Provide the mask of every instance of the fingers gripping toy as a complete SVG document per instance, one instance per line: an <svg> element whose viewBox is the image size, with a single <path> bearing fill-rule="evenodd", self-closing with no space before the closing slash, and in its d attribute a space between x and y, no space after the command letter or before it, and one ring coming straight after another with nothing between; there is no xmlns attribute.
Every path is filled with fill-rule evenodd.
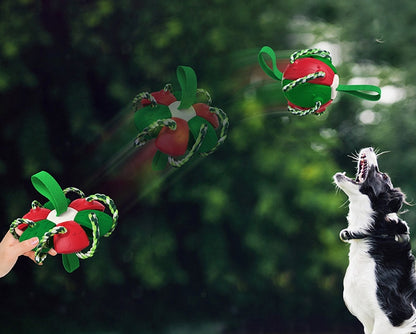
<svg viewBox="0 0 416 334"><path fill-rule="evenodd" d="M31 180L35 189L50 201L42 205L37 201L33 201L31 210L21 218L16 219L11 223L10 230L14 237L22 241L35 237L39 237L39 244L34 248L36 262L42 263L45 259L50 248L54 248L58 254L62 254L63 265L67 272L72 272L79 267L79 259L86 259L92 257L96 250L100 236L109 237L115 229L118 218L118 211L112 199L102 194L97 194L86 197L82 191L72 187L62 190L58 183L49 173L42 171L32 176ZM72 201L65 196L71 192L80 197ZM20 237L16 232L16 228L23 231ZM106 206L112 215L105 212Z"/></svg>
<svg viewBox="0 0 416 334"><path fill-rule="evenodd" d="M197 151L201 156L206 156L214 152L226 139L229 124L227 115L221 109L210 106L211 98L208 92L197 88L197 80L196 75L192 68L180 65L177 69L178 81L182 91L178 93L172 93L172 85L168 84L160 91L151 93L145 92L138 94L133 101L135 125L139 132L134 143L140 147L155 137L157 151L153 159L153 168L157 170L163 169L167 163L174 167L180 167L187 162ZM202 94L206 96L207 103L196 103L197 94Z"/></svg>
<svg viewBox="0 0 416 334"><path fill-rule="evenodd" d="M282 74L278 69L276 63L276 54L270 47L264 46L260 51L258 55L259 64L266 74L272 78L282 82L282 90L284 95L288 102L288 107L289 111L296 115L321 114L331 103L337 95L337 91L343 91L361 98L373 101L379 100L381 95L381 91L379 87L371 85L340 85L337 71L332 62L331 56L328 51L317 49L309 49L298 51L292 54L290 58L290 63ZM269 67L264 58L265 54L272 59L272 67Z"/></svg>

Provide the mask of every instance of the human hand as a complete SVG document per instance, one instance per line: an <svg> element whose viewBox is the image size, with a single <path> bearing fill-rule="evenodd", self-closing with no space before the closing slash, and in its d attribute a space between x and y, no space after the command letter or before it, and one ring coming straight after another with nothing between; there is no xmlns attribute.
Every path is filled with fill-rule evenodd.
<svg viewBox="0 0 416 334"><path fill-rule="evenodd" d="M27 240L21 242L17 239L8 231L0 243L0 278L3 277L9 273L16 263L19 256L23 255L29 257L35 262L35 254L33 249L39 242L38 237L34 237ZM51 249L48 253L54 257L57 253L55 250ZM22 230L16 229L16 233L21 234ZM40 265L43 263L37 263Z"/></svg>

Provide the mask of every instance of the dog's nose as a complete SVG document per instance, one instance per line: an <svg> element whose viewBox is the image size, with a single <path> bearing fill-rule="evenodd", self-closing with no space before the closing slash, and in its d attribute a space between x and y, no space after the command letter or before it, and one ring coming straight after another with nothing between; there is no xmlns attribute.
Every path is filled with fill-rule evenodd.
<svg viewBox="0 0 416 334"><path fill-rule="evenodd" d="M338 172L338 173L335 174L334 177L336 180L336 181L340 182L345 176L345 172L343 173Z"/></svg>

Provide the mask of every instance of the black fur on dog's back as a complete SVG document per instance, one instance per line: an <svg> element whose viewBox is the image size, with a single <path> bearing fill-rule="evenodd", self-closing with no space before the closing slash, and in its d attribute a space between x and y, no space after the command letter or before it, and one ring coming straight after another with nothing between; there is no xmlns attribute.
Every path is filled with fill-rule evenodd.
<svg viewBox="0 0 416 334"><path fill-rule="evenodd" d="M362 184L360 191L369 197L374 211L374 222L369 233L368 242L370 246L369 253L375 261L376 265L377 297L381 307L385 312L393 325L398 326L411 317L414 313L413 305L416 304L416 290L415 259L411 252L410 238L397 239L397 235L408 235L408 225L395 215L390 215L398 212L405 201L405 196L398 187L394 189L387 174L379 173L373 165L369 171L366 181Z"/></svg>

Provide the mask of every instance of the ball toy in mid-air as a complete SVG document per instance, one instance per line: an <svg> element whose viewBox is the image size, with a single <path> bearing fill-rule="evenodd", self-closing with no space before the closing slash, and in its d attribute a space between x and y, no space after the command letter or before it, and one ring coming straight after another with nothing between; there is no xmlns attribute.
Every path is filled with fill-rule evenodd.
<svg viewBox="0 0 416 334"><path fill-rule="evenodd" d="M80 266L79 259L86 259L92 257L97 249L98 241L101 236L109 237L115 229L118 218L118 211L112 199L106 195L100 194L91 195L86 197L81 190L71 187L62 190L56 180L48 172L42 171L32 176L31 180L35 189L49 200L43 205L36 201L32 201L32 208L24 216L13 221L10 226L10 231L14 237L22 241L35 237L39 237L39 243L34 249L36 262L43 263L49 250L53 248L58 254L62 254L62 262L67 272L72 272ZM66 195L73 193L77 198L71 201ZM24 233L17 233L17 229Z"/></svg>
<svg viewBox="0 0 416 334"><path fill-rule="evenodd" d="M379 100L381 95L381 88L371 85L340 85L336 68L334 66L329 52L324 50L316 49L309 49L297 51L291 55L289 64L286 68L283 73L278 70L275 52L269 46L264 46L260 51L258 55L259 64L266 74L272 78L282 82L282 90L284 95L288 102L288 109L294 114L303 116L309 114L321 114L331 103L337 95L337 91L343 91L364 99L375 101ZM267 63L265 59L265 55L271 58L272 64L271 68Z"/></svg>
<svg viewBox="0 0 416 334"><path fill-rule="evenodd" d="M211 106L211 97L205 90L197 89L197 80L196 75L192 68L185 66L178 66L177 71L178 82L181 88L180 92L174 92L171 84L167 84L163 90L150 93L146 92L140 93L133 99L134 121L139 133L136 138L135 145L142 146L153 139L157 150L152 163L154 169L161 170L169 163L172 167L180 167L190 160L197 152L204 157L214 152L226 140L228 127L228 117L221 109ZM197 102L197 97L204 95L205 102Z"/></svg>

